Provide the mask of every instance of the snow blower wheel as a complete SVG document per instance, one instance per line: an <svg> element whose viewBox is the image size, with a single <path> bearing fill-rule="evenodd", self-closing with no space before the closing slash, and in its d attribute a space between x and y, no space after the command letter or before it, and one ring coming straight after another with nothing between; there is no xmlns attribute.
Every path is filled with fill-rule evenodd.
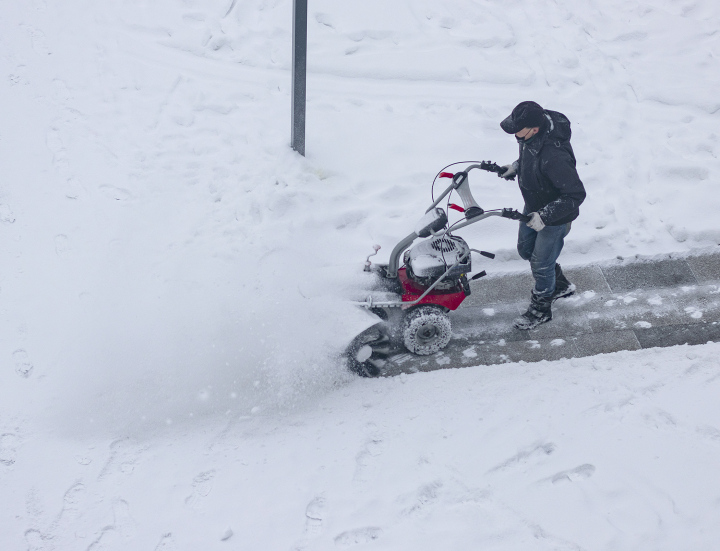
<svg viewBox="0 0 720 551"><path fill-rule="evenodd" d="M414 308L406 317L403 324L403 340L406 347L410 352L419 355L428 355L436 353L448 345L451 337L451 323L447 315L438 307L425 305Z"/></svg>
<svg viewBox="0 0 720 551"><path fill-rule="evenodd" d="M382 374L382 370L386 362L387 357L392 353L392 349L389 335L384 323L380 323L373 326L356 337L346 353L349 369L355 373L363 377L376 377Z"/></svg>

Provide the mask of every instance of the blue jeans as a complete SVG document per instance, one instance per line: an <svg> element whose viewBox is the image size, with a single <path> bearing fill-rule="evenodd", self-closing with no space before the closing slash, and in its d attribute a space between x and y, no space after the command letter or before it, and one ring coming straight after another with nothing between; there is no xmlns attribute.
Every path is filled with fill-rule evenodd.
<svg viewBox="0 0 720 551"><path fill-rule="evenodd" d="M530 261L532 274L535 280L535 287L533 292L538 296L544 298L551 297L555 290L555 265L564 244L564 237L569 233L571 224L569 223L557 226L546 226L539 232L528 227L525 223L521 222L519 228L517 250L522 259Z"/></svg>

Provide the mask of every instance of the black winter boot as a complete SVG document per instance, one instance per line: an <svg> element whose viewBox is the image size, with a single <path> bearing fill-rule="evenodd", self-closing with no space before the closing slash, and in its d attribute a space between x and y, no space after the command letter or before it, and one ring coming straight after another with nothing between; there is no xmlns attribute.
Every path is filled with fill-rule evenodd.
<svg viewBox="0 0 720 551"><path fill-rule="evenodd" d="M552 319L551 306L553 301L553 297L539 297L533 291L531 298L531 302L527 311L513 322L514 327L521 330L529 330L549 321Z"/></svg>
<svg viewBox="0 0 720 551"><path fill-rule="evenodd" d="M575 293L576 287L574 284L570 283L563 273L559 264L555 263L555 268L556 287L552 297L553 302L559 298L569 297Z"/></svg>

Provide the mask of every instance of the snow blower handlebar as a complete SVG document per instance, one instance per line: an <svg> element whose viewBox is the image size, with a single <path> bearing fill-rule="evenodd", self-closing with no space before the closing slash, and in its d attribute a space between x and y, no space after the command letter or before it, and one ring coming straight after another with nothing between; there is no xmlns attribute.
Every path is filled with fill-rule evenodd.
<svg viewBox="0 0 720 551"><path fill-rule="evenodd" d="M440 204L443 199L455 189L460 195L466 209L473 207L479 209L480 215L483 211L474 200L469 190L469 171L475 168L483 168L487 163L483 161L481 164L474 164L470 165L463 171L458 172L454 174L452 173L442 172L437 176L440 178L451 178L452 182L438 197L426 211L429 212Z"/></svg>
<svg viewBox="0 0 720 551"><path fill-rule="evenodd" d="M461 198L463 203L463 209L457 209L465 212L466 220L454 225L452 230L457 230L470 224L486 218L489 216L499 216L524 222L528 222L531 218L513 209L504 209L500 211L485 212L476 202L473 197L469 187L469 172L474 169L479 169L496 173L500 176L505 172L505 168L498 166L495 162L483 161L479 164L472 164L466 167L464 171L459 172L453 175L448 173L441 174L441 176L452 177L452 183L441 195L438 199L428 211L437 206L443 198L447 196L452 190L456 190Z"/></svg>
<svg viewBox="0 0 720 551"><path fill-rule="evenodd" d="M476 167L479 166L480 169L495 173L496 173L498 177L502 177L503 174L507 172L508 168L507 167L499 166L496 163L488 161L482 161L480 165L472 165ZM515 180L515 175L509 177L510 180Z"/></svg>
<svg viewBox="0 0 720 551"><path fill-rule="evenodd" d="M506 208L501 211L501 216L509 219L516 220L527 223L531 220L531 217L513 209Z"/></svg>
<svg viewBox="0 0 720 551"><path fill-rule="evenodd" d="M436 208L444 198L448 196L453 190L457 190L464 204L463 210L467 219L452 226L453 231L462 228L491 216L498 216L527 223L531 218L516 210L507 208L501 210L485 212L475 201L470 191L468 174L471 170L476 168L500 174L505 171L494 163L484 161L479 164L470 165L463 171L454 174L442 172L439 177L452 178L452 182L439 196L427 210L426 214ZM400 265L400 258L403 252L419 237L418 233L413 232L398 243L391 253L386 271L386 278L396 278ZM444 231L448 233L449 228ZM441 236L443 232L438 232Z"/></svg>
<svg viewBox="0 0 720 551"><path fill-rule="evenodd" d="M505 208L497 211L488 211L468 219L462 222L453 225L452 230L457 230L479 221L487 218L491 216L498 216L527 223L530 219L530 217L516 210L508 208Z"/></svg>
<svg viewBox="0 0 720 551"><path fill-rule="evenodd" d="M466 210L475 209L475 215L482 214L483 210L474 200L469 190L468 179L469 172L474 169L479 169L495 173L500 177L505 173L507 169L498 165L494 162L486 161L482 161L478 164L472 164L468 166L464 170L454 174L445 172L441 172L437 177L444 178L442 177L452 178L452 183L447 189L443 191L426 212L430 211L434 208L450 193L456 189L463 201ZM511 179L515 180L513 175Z"/></svg>

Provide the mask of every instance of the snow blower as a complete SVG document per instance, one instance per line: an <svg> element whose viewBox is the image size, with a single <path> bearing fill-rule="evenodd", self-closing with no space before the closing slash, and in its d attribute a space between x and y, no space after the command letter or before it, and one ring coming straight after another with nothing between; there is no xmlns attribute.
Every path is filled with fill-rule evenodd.
<svg viewBox="0 0 720 551"><path fill-rule="evenodd" d="M374 377L382 375L389 356L402 351L403 347L416 355L428 355L436 353L448 345L451 337L451 323L447 312L457 309L471 292L470 282L486 275L485 270L472 275L471 257L473 252L492 259L495 254L470 248L464 239L454 234L457 230L493 216L526 222L530 218L516 210L508 208L484 211L474 199L469 187L469 172L476 168L501 175L506 169L494 163L484 161L466 166L464 170L455 173L445 172L449 167L469 162L454 163L442 169L433 180L433 190L437 179L449 178L452 182L433 202L415 226L414 231L400 241L392 250L388 264L374 264L369 260L381 248L377 244L374 251L366 260L364 270L373 274L370 293L365 300L356 303L377 315L380 321L359 334L345 352L349 369L361 376ZM448 226L449 208L464 213L464 218ZM464 205L450 203L451 193L456 190ZM447 197L446 209L437 206ZM418 238L423 240L409 248Z"/></svg>

